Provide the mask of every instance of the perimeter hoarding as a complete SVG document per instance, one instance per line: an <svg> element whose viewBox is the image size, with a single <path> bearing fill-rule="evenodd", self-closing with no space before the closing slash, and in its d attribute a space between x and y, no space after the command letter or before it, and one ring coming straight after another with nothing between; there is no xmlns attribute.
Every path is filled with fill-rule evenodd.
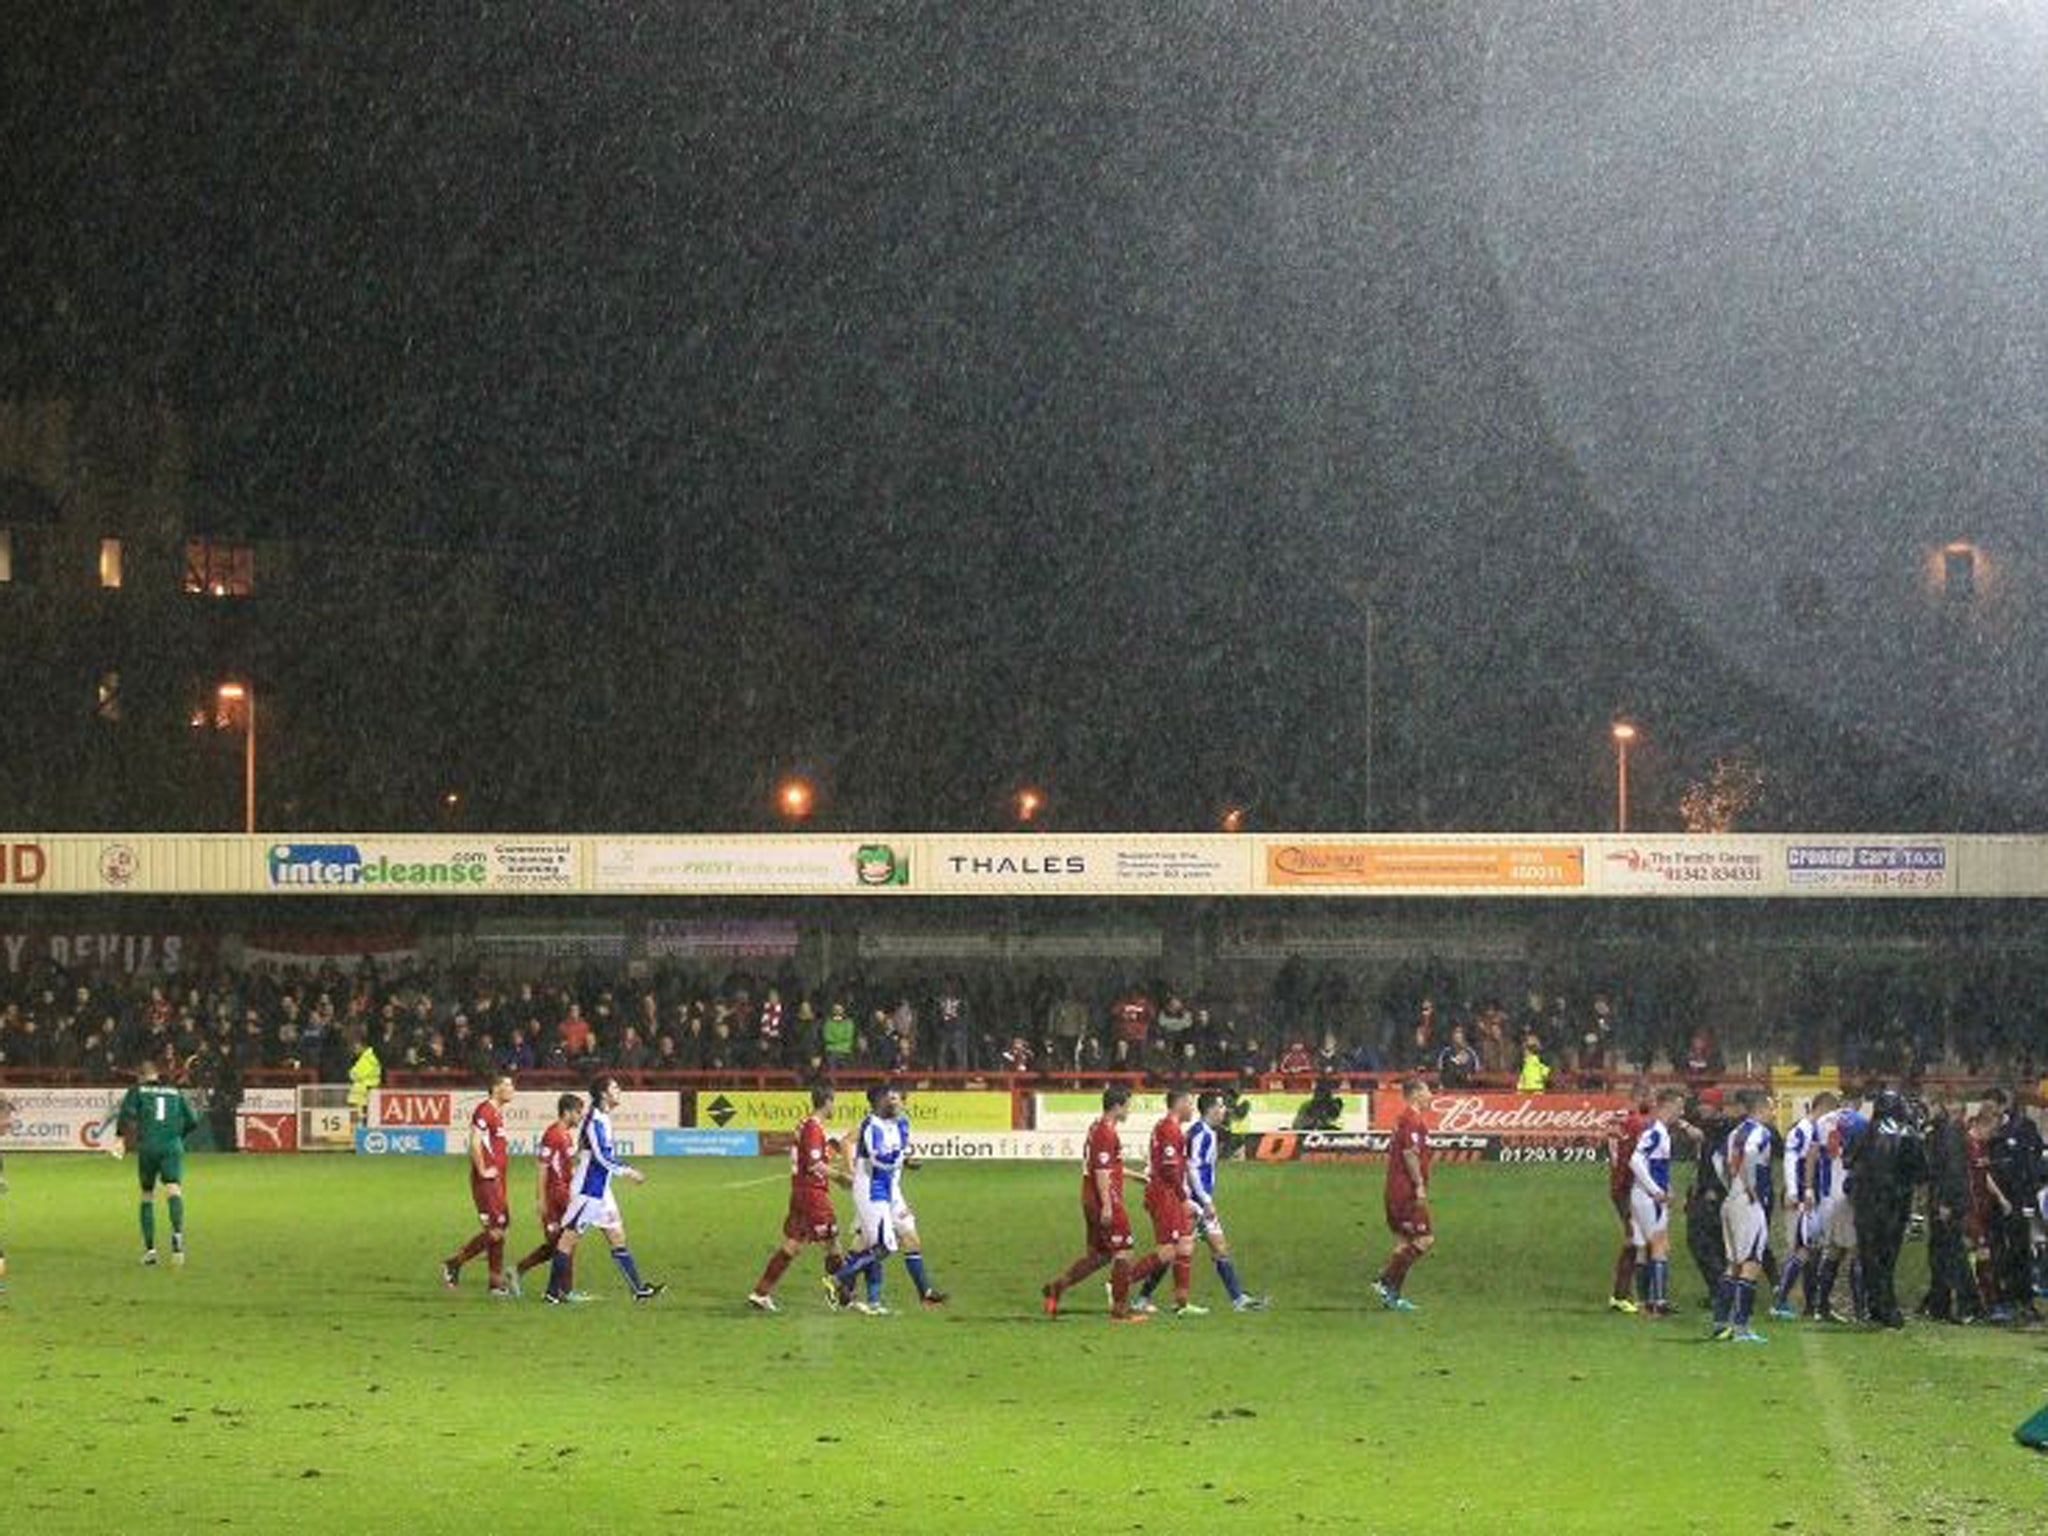
<svg viewBox="0 0 2048 1536"><path fill-rule="evenodd" d="M0 1104L9 1105L5 1130L0 1132L0 1151L43 1151L106 1152L115 1129L111 1123L126 1089L116 1086L56 1088L0 1087Z"/></svg>
<svg viewBox="0 0 2048 1536"><path fill-rule="evenodd" d="M1267 839L1263 864L1264 888L1287 893L1361 891L1408 893L1479 891L1506 893L1578 891L1585 887L1585 850L1580 844L1483 842L1298 842Z"/></svg>
<svg viewBox="0 0 2048 1536"><path fill-rule="evenodd" d="M1716 837L1712 838L1611 839L1598 846L1592 868L1596 890L1606 894L1717 897L1757 896L1779 890L1772 840L1761 838Z"/></svg>
<svg viewBox="0 0 2048 1536"><path fill-rule="evenodd" d="M696 1090L692 1124L696 1126L767 1133L793 1131L812 1110L808 1091L730 1088ZM1012 1095L1002 1091L938 1090L905 1094L905 1113L910 1117L913 1133L920 1141L934 1131L1009 1131L1013 1122ZM827 1125L837 1132L855 1129L869 1110L862 1090L850 1087L839 1090Z"/></svg>
<svg viewBox="0 0 2048 1536"><path fill-rule="evenodd" d="M438 896L596 894L702 896L899 896L1256 897L1545 896L2048 897L2048 837L1788 834L1767 836L1415 836L1347 834L805 834L711 837L423 836L369 832L272 835L57 834L0 832L0 897L88 895ZM713 926L678 912L649 941L689 955L733 945L786 952L787 934Z"/></svg>
<svg viewBox="0 0 2048 1536"><path fill-rule="evenodd" d="M913 864L908 845L883 838L761 838L747 839L600 839L594 847L592 880L594 891L615 893L841 895L903 892L912 888Z"/></svg>
<svg viewBox="0 0 2048 1536"><path fill-rule="evenodd" d="M485 1096L477 1090L390 1088L373 1091L369 1107L369 1129L391 1131L427 1131L443 1133L443 1150L452 1155L468 1155L470 1115ZM680 1128L681 1098L675 1092L627 1091L611 1115L615 1143L623 1157L651 1155L658 1131ZM541 1135L557 1116L558 1091L520 1091L500 1110L512 1157L529 1157L537 1154Z"/></svg>
<svg viewBox="0 0 2048 1536"><path fill-rule="evenodd" d="M1100 1093L1042 1092L1034 1095L1034 1125L1040 1131L1084 1132L1101 1113ZM1310 1092L1264 1092L1238 1095L1238 1102L1248 1113L1229 1123L1238 1132L1286 1131L1292 1128L1296 1114L1310 1099ZM1337 1127L1357 1131L1375 1123L1371 1094L1347 1092L1337 1095L1341 1106ZM1130 1099L1129 1124L1145 1129L1166 1112L1164 1095L1139 1091Z"/></svg>
<svg viewBox="0 0 2048 1536"><path fill-rule="evenodd" d="M1634 1107L1626 1095L1594 1093L1555 1093L1532 1095L1507 1092L1451 1091L1434 1094L1423 1113L1431 1138L1466 1136L1494 1138L1510 1144L1604 1147L1608 1135ZM1406 1106L1398 1089L1383 1088L1375 1095L1374 1125L1393 1127Z"/></svg>
<svg viewBox="0 0 2048 1536"><path fill-rule="evenodd" d="M1228 895L1249 890L1253 859L1251 845L1242 838L1046 834L1016 838L970 837L930 839L925 853L929 888L940 893L1013 895L1104 894L1153 895Z"/></svg>

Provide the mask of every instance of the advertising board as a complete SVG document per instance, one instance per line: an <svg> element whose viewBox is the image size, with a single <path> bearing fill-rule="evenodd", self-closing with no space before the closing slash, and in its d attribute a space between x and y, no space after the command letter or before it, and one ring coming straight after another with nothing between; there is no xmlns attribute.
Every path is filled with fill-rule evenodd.
<svg viewBox="0 0 2048 1536"><path fill-rule="evenodd" d="M810 1096L805 1090L706 1089L696 1091L694 1121L698 1127L769 1132L794 1130L811 1111ZM1002 1091L938 1090L906 1094L904 1105L917 1138L942 1130L1009 1130L1013 1120L1011 1095ZM828 1125L836 1131L857 1128L868 1107L863 1094L850 1088L839 1092Z"/></svg>
<svg viewBox="0 0 2048 1536"><path fill-rule="evenodd" d="M1506 891L1577 889L1585 886L1584 851L1581 845L1465 842L1417 843L1266 842L1263 883L1270 890L1317 890L1373 889L1422 891L1488 889Z"/></svg>

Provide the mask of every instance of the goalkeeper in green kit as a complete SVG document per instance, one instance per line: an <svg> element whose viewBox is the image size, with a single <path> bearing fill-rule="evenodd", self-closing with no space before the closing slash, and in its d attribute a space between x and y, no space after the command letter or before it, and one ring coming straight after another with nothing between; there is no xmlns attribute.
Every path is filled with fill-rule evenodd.
<svg viewBox="0 0 2048 1536"><path fill-rule="evenodd" d="M139 1211L144 1265L157 1265L155 1189L160 1179L167 1199L171 1231L171 1262L179 1266L185 1261L183 1179L184 1139L200 1122L179 1088L160 1082L158 1065L149 1059L138 1067L138 1081L125 1095L116 1114L117 1137L108 1146L112 1155L119 1158L126 1143L132 1141L138 1153L141 1199Z"/></svg>

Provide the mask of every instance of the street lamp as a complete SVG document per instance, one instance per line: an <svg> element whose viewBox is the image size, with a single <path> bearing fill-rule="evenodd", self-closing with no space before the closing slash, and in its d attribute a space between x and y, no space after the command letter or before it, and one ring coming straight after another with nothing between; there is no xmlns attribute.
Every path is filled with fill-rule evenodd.
<svg viewBox="0 0 2048 1536"><path fill-rule="evenodd" d="M782 781L776 792L775 802L779 814L791 822L801 822L810 815L814 806L814 788L808 781L800 777L791 777Z"/></svg>
<svg viewBox="0 0 2048 1536"><path fill-rule="evenodd" d="M1017 792L1013 802L1016 819L1023 824L1029 824L1034 821L1045 805L1045 796L1038 790L1031 787L1024 787Z"/></svg>
<svg viewBox="0 0 2048 1536"><path fill-rule="evenodd" d="M1220 819L1220 828L1223 832L1233 834L1244 831L1248 812L1244 806L1234 804L1225 808Z"/></svg>
<svg viewBox="0 0 2048 1536"><path fill-rule="evenodd" d="M1616 749L1617 774L1616 789L1616 833L1626 834L1628 827L1628 758L1630 747L1638 737L1637 727L1628 721L1617 721L1612 725L1611 733Z"/></svg>
<svg viewBox="0 0 2048 1536"><path fill-rule="evenodd" d="M238 682L225 682L218 686L217 697L223 703L242 702L245 712L244 796L244 834L254 837L256 830L256 785L257 763L256 704L253 686Z"/></svg>

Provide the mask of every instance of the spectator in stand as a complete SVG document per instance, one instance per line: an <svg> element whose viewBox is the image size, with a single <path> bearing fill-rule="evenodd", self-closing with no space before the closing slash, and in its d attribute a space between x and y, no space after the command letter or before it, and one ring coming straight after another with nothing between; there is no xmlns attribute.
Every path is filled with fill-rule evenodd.
<svg viewBox="0 0 2048 1536"><path fill-rule="evenodd" d="M1582 1086L1605 1087L1612 1069L1614 1045L1612 1007L1605 994L1596 994L1592 1006L1580 1022L1576 1044L1574 1070Z"/></svg>
<svg viewBox="0 0 2048 1536"><path fill-rule="evenodd" d="M1154 1019L1155 1036L1169 1060L1181 1058L1180 1043L1189 1037L1195 1026L1195 1019L1182 997L1170 992Z"/></svg>
<svg viewBox="0 0 2048 1536"><path fill-rule="evenodd" d="M973 1070L972 1031L963 984L958 976L949 979L936 1004L938 1043L938 1065L941 1070L964 1072Z"/></svg>
<svg viewBox="0 0 2048 1536"><path fill-rule="evenodd" d="M1703 1026L1691 1032L1680 1067L1689 1085L1696 1091L1703 1083L1720 1076L1723 1070L1723 1063L1711 1031Z"/></svg>
<svg viewBox="0 0 2048 1536"><path fill-rule="evenodd" d="M624 1029L619 1048L612 1063L617 1069L628 1071L643 1071L652 1063L652 1056L637 1028L629 1026Z"/></svg>
<svg viewBox="0 0 2048 1536"><path fill-rule="evenodd" d="M1086 1004L1067 990L1062 990L1060 997L1053 1005L1051 1017L1051 1030L1057 1058L1056 1066L1080 1071L1083 1061L1083 1039L1089 1036L1090 1015Z"/></svg>
<svg viewBox="0 0 2048 1536"><path fill-rule="evenodd" d="M665 1032L658 1037L653 1060L653 1069L664 1072L685 1070L683 1060L679 1053L677 1036Z"/></svg>
<svg viewBox="0 0 2048 1536"><path fill-rule="evenodd" d="M1290 1042L1279 1058L1277 1069L1280 1074L1290 1079L1308 1079L1313 1077L1316 1062L1305 1042L1297 1039Z"/></svg>
<svg viewBox="0 0 2048 1536"><path fill-rule="evenodd" d="M535 1054L523 1028L514 1025L511 1029L507 1042L500 1052L499 1070L506 1074L516 1075L533 1068L536 1064Z"/></svg>
<svg viewBox="0 0 2048 1536"><path fill-rule="evenodd" d="M1381 1069L1378 1054L1370 1038L1363 1038L1347 1053L1344 1065L1346 1074L1377 1074Z"/></svg>
<svg viewBox="0 0 2048 1536"><path fill-rule="evenodd" d="M1526 1094L1540 1094L1547 1091L1552 1069L1543 1056L1540 1037L1534 1031L1524 1034L1522 1057L1517 1080L1517 1091Z"/></svg>
<svg viewBox="0 0 2048 1536"><path fill-rule="evenodd" d="M704 1066L707 1071L730 1071L741 1067L739 1043L734 1034L730 1012L715 1018L705 1045Z"/></svg>
<svg viewBox="0 0 2048 1536"><path fill-rule="evenodd" d="M1441 1086L1445 1088L1470 1088L1483 1068L1478 1051L1470 1044L1464 1025L1453 1025L1449 1040L1438 1054L1435 1070Z"/></svg>
<svg viewBox="0 0 2048 1536"><path fill-rule="evenodd" d="M1022 1035L1014 1035L1002 1053L1002 1063L1005 1070L1017 1074L1028 1074L1032 1072L1034 1061L1032 1047Z"/></svg>
<svg viewBox="0 0 2048 1536"><path fill-rule="evenodd" d="M1267 1073L1270 1067L1270 1061L1260 1041L1255 1034L1247 1037L1239 1048L1237 1059L1233 1064L1241 1080L1248 1084Z"/></svg>
<svg viewBox="0 0 2048 1536"><path fill-rule="evenodd" d="M594 1043L594 1032L590 1023L584 1016L581 1005L572 1001L558 1027L557 1040L566 1061L575 1065L591 1055Z"/></svg>
<svg viewBox="0 0 2048 1536"><path fill-rule="evenodd" d="M1344 1064L1344 1054L1334 1031L1326 1030L1315 1054L1314 1069L1318 1078L1334 1078L1342 1074Z"/></svg>
<svg viewBox="0 0 2048 1536"><path fill-rule="evenodd" d="M764 1067L779 1067L788 1060L788 1008L783 1008L781 987L768 987L768 995L762 998L762 1007L754 1023L754 1039L758 1048L758 1058Z"/></svg>
<svg viewBox="0 0 2048 1536"><path fill-rule="evenodd" d="M1121 1068L1134 1068L1142 1064L1146 1047L1156 1015L1154 1006L1143 988L1133 984L1116 1002L1112 1012L1115 1034L1115 1062Z"/></svg>
<svg viewBox="0 0 2048 1536"><path fill-rule="evenodd" d="M1438 1049L1436 1006L1433 999L1425 998L1421 1003L1419 1013L1409 1032L1407 1047L1407 1057L1410 1065L1418 1072L1426 1072L1434 1066Z"/></svg>
<svg viewBox="0 0 2048 1536"><path fill-rule="evenodd" d="M821 1027L821 1040L824 1065L829 1072L843 1072L852 1065L858 1037L855 1024L844 1002L834 1002Z"/></svg>

